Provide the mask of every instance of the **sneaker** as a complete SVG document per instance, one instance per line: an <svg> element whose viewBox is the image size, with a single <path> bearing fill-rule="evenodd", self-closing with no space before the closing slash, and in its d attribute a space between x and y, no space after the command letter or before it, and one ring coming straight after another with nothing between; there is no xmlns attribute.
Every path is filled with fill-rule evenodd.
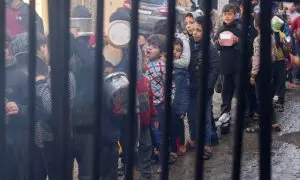
<svg viewBox="0 0 300 180"><path fill-rule="evenodd" d="M125 175L125 165L121 162L119 161L118 165L117 174L120 178L121 177Z"/></svg>
<svg viewBox="0 0 300 180"><path fill-rule="evenodd" d="M275 107L277 103L278 105L279 97L280 96L275 95L273 98L273 104Z"/></svg>
<svg viewBox="0 0 300 180"><path fill-rule="evenodd" d="M156 172L157 174L161 174L162 172L162 167L160 165Z"/></svg>
<svg viewBox="0 0 300 180"><path fill-rule="evenodd" d="M217 127L220 126L226 127L227 126L230 124L231 117L231 113L229 112L230 113L225 113L221 115L221 116L215 124Z"/></svg>

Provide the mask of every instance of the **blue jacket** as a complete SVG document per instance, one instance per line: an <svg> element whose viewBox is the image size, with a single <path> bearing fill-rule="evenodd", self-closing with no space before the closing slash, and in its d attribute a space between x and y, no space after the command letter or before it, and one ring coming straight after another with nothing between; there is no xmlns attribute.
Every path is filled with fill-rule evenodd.
<svg viewBox="0 0 300 180"><path fill-rule="evenodd" d="M173 75L173 81L175 85L176 90L175 91L175 95L173 103L173 108L176 114L180 115L186 112L187 112L189 101L189 74L187 69L181 68L174 68Z"/></svg>

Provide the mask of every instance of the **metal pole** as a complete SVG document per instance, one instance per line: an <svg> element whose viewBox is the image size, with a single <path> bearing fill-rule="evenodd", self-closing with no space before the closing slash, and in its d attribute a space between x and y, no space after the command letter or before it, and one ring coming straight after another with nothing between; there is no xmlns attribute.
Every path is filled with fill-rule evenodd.
<svg viewBox="0 0 300 180"><path fill-rule="evenodd" d="M101 120L103 116L102 112L103 106L103 59L103 33L104 7L104 0L98 0L97 3L97 12L96 33L96 49L95 70L95 76L94 74L95 82L95 90L94 94L95 98L95 107L94 112L95 110L94 129L94 143L93 148L94 146L93 153L93 179L95 180L99 180L100 175L99 173L101 160L101 156L99 153L99 149L97 148L101 142ZM101 162L104 163L106 162Z"/></svg>
<svg viewBox="0 0 300 180"><path fill-rule="evenodd" d="M201 85L200 91L198 95L199 112L198 116L196 120L199 121L198 126L196 122L197 128L197 143L196 168L195 170L196 174L196 180L202 180L203 178L203 164L204 142L205 126L206 112L208 108L207 106L207 102L208 98L207 95L208 89L207 85L208 77L208 63L210 56L209 52L210 50L210 39L211 23L212 25L210 13L211 11L211 1L204 1L204 8L205 20L204 24L203 41L204 46L203 47L203 61L202 65L203 67L201 70L201 75L199 81Z"/></svg>
<svg viewBox="0 0 300 180"><path fill-rule="evenodd" d="M36 66L36 15L35 11L36 1L34 0L30 0L29 11L29 50L28 69L29 73L28 82L28 95L29 99L28 110L29 129L28 140L29 145L28 148L28 179L30 179L34 180L34 166L35 146L34 135L36 119L35 120L36 110L36 87L35 89Z"/></svg>
<svg viewBox="0 0 300 180"><path fill-rule="evenodd" d="M69 142L70 134L71 136L69 109L69 81L68 83L69 75L69 29L69 16L70 0L59 1L61 0L48 0L49 8L49 26L50 31L49 35L50 49L51 79L52 91L52 111L53 115L51 120L54 124L54 144L56 148L55 155L55 161L60 170L59 175L61 180L68 180L72 179L72 167L68 163L73 160L68 158Z"/></svg>
<svg viewBox="0 0 300 180"><path fill-rule="evenodd" d="M245 96L247 85L249 81L248 74L248 60L249 56L248 47L248 38L249 24L254 22L250 22L250 0L245 0L243 6L244 6L243 21L243 35L241 40L242 42L242 50L240 60L241 65L239 79L238 91L237 108L235 125L234 134L234 144L233 149L234 147L233 160L233 164L232 179L235 180L240 180L241 162L242 151L243 139L243 128L245 116L244 115L246 101Z"/></svg>
<svg viewBox="0 0 300 180"><path fill-rule="evenodd" d="M272 102L272 95L271 78L272 69L271 68L272 64L271 55L271 34L272 34L270 21L271 17L272 1L263 0L259 3L261 3L261 37L261 53L260 57L264 57L260 59L260 70L258 80L259 90L260 114L260 130L261 128L260 135L260 180L271 180L271 140L272 142L271 135L271 120L273 111Z"/></svg>
<svg viewBox="0 0 300 180"><path fill-rule="evenodd" d="M5 118L5 69L5 52L4 54L5 45L5 1L2 1L2 5L0 5L0 54L0 119L2 120L0 123L0 153L1 159L4 159L5 154L6 150L6 125L4 120ZM1 179L4 174L5 170L5 168L1 168L0 173L0 177ZM5 167L5 161L1 161L1 164L0 162L1 167Z"/></svg>
<svg viewBox="0 0 300 180"><path fill-rule="evenodd" d="M129 91L129 111L128 116L126 120L126 132L129 132L128 137L126 142L127 144L128 161L126 163L126 179L130 180L133 179L134 154L135 140L135 130L134 126L137 122L136 105L136 90L137 62L137 52L138 44L137 46L138 32L138 15L139 1L137 0L132 0L131 23L131 35L130 46L129 79L130 84Z"/></svg>
<svg viewBox="0 0 300 180"><path fill-rule="evenodd" d="M172 115L171 104L172 98L171 100L172 90L172 82L173 76L172 78L173 66L173 45L175 28L176 16L175 8L176 4L176 1L170 0L169 0L168 7L168 25L167 46L167 55L166 72L165 93L164 105L165 111L165 118L163 124L162 122L163 136L163 145L162 152L163 150L162 157L162 170L161 179L164 180L169 178L169 167L168 169L169 161L169 143L170 131Z"/></svg>

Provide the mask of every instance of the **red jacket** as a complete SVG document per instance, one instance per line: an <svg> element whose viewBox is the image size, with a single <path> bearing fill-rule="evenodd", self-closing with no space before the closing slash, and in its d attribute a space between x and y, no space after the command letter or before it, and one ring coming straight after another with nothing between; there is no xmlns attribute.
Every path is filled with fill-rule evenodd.
<svg viewBox="0 0 300 180"><path fill-rule="evenodd" d="M291 29L294 34L295 34L300 27L300 16L298 17L292 22ZM299 37L296 36L297 43L298 42L300 42L300 41Z"/></svg>
<svg viewBox="0 0 300 180"><path fill-rule="evenodd" d="M28 32L29 24L29 6L28 4L21 1L14 7L12 7L8 5L5 10L6 16L6 31L9 36L14 37L19 34L26 32ZM44 34L43 20L41 18L36 12L36 24L37 32Z"/></svg>
<svg viewBox="0 0 300 180"><path fill-rule="evenodd" d="M8 7L6 9L6 26L7 32L11 37L15 37L17 35L25 32L29 30L25 29L29 26L24 27L21 22L22 20L22 18L20 14L20 9L16 9Z"/></svg>
<svg viewBox="0 0 300 180"><path fill-rule="evenodd" d="M153 94L153 93L150 86L150 80L146 77L142 76L137 82L137 91L139 99L139 103L140 109L139 107L140 113L140 117L141 125L146 125L147 127L150 123L152 117L153 119L157 114L157 112L154 105Z"/></svg>

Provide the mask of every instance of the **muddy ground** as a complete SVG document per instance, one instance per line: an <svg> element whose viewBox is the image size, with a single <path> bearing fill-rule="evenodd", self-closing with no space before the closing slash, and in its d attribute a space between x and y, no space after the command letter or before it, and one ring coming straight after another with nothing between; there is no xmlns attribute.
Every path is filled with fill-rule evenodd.
<svg viewBox="0 0 300 180"><path fill-rule="evenodd" d="M272 152L272 179L277 180L300 180L300 103L300 89L295 90L287 90L286 97L285 112L276 115L282 127L282 131L278 133L273 133ZM233 143L233 131L228 135L220 137L220 144L213 148L214 156L211 160L205 162L205 175L204 173L205 180L227 180L231 179L232 164L233 150L232 151ZM242 166L241 177L245 180L254 180L258 179L259 167L258 158L259 160L259 155L258 134L250 134L244 133ZM175 180L187 180L195 178L195 162L196 152L189 152L178 160L170 169L170 179ZM221 100L219 95L217 94L214 99L214 111L215 115L219 115L219 107ZM159 176L155 174L157 167L155 164L153 170L154 180L159 179ZM138 173L135 174L136 179L140 179Z"/></svg>

